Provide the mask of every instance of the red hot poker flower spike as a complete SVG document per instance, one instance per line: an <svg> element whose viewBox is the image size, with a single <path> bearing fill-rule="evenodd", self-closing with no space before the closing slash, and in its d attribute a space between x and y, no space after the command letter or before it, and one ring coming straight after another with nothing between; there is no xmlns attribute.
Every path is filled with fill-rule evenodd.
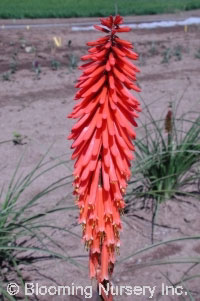
<svg viewBox="0 0 200 301"><path fill-rule="evenodd" d="M131 31L129 27L119 27L124 22L121 16L111 17L100 20L103 26L95 25L96 29L107 34L95 41L88 42L87 45L91 47L88 55L83 56L81 60L90 60L79 68L84 71L80 77L76 86L79 90L75 96L76 100L81 99L79 103L75 105L73 112L68 116L72 118L80 118L74 126L68 139L74 139L72 146L74 152L71 159L76 159L74 173L74 193L77 197L77 203L80 210L79 222L83 224L83 239L90 255L90 276L97 278L99 282L108 281L115 262L115 252L120 246L119 234L121 227L120 213L125 206L123 198L130 175L130 162L133 158L134 146L131 139L135 139L135 133L132 126L137 126L135 119L140 111L138 100L128 91L132 89L138 92L141 90L135 85L136 73L140 70L131 63L129 59L137 60L138 56L134 51L131 43L118 37L118 33Z"/></svg>

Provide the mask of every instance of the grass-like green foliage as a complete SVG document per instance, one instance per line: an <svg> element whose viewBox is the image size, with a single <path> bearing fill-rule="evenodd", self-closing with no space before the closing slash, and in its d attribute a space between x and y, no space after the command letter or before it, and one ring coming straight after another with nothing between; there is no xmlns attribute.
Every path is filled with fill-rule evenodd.
<svg viewBox="0 0 200 301"><path fill-rule="evenodd" d="M136 157L135 164L133 168L133 178L130 182L130 190L127 194L127 204L126 211L129 211L136 198L140 198L144 200L151 200L153 207L152 228L153 226L159 203L174 198L179 195L192 195L187 188L188 184L196 184L200 178L200 171L199 167L200 157L200 120L199 113L196 119L192 121L189 114L184 114L179 118L176 117L176 108L169 109L172 113L171 119L169 116L158 120L153 117L147 105L145 112L146 123L141 126L145 136L136 139L135 143L136 149L135 153ZM152 242L153 240L153 227L152 229Z"/></svg>
<svg viewBox="0 0 200 301"><path fill-rule="evenodd" d="M115 14L116 11L122 15L129 15L133 14L140 15L147 14L170 13L176 12L180 10L200 9L200 4L199 0L150 0L113 0L109 1L105 0L56 0L17 0L0 0L0 18L49 18L72 17L92 17L107 16L111 14Z"/></svg>
<svg viewBox="0 0 200 301"><path fill-rule="evenodd" d="M177 282L173 282L169 279L168 275L163 275L168 283L174 287L174 288L178 286L182 286L184 293L187 293L187 298L184 297L185 294L182 295L182 301L197 301L193 295L188 288L191 283L191 279L200 279L200 273L196 274L193 269L200 265L200 256L186 256L184 257L180 257L170 258L158 260L154 260L138 262L138 264L136 260L132 263L131 262L131 267L133 270L140 269L153 266L172 265L183 264L187 264L189 266ZM132 253L118 261L117 264L121 264L128 261L130 265L130 259L136 259L139 256L141 256L154 249L164 246L168 244L177 243L182 243L186 244L191 242L189 241L198 242L200 239L200 234L195 236L189 236L177 238L159 242L145 247L136 251L136 252ZM188 276L188 272L191 274Z"/></svg>
<svg viewBox="0 0 200 301"><path fill-rule="evenodd" d="M72 182L72 176L60 177L53 182L49 183L45 188L24 200L24 194L35 181L43 177L47 176L57 168L68 163L60 158L54 161L45 161L46 153L34 168L24 176L19 176L20 172L20 168L23 158L18 162L16 169L5 193L0 192L0 227L0 300L2 295L8 300L14 300L5 292L5 276L2 270L3 266L16 273L16 281L23 287L24 280L19 268L19 264L30 264L38 258L41 260L41 257L48 258L60 258L68 261L73 264L78 265L77 261L73 257L67 254L67 250L63 250L61 245L48 235L48 229L61 231L69 233L74 236L81 237L67 229L53 225L53 213L60 211L77 209L73 206L64 206L59 203L60 198L53 207L46 206L46 209L41 210L40 204L50 197L50 193L57 191L62 187ZM55 252L55 246L57 251Z"/></svg>

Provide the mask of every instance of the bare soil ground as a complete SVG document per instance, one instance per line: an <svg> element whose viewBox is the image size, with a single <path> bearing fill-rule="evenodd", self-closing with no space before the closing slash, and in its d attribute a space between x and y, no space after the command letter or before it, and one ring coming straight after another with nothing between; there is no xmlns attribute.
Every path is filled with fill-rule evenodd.
<svg viewBox="0 0 200 301"><path fill-rule="evenodd" d="M87 52L86 42L97 38L100 34L96 32L72 32L70 28L63 28L12 30L0 30L0 122L1 126L0 141L12 140L14 131L24 136L22 145L15 145L11 142L0 144L0 167L1 173L0 184L7 184L16 167L16 163L26 147L26 153L21 167L24 172L30 171L50 145L54 142L49 157L53 158L64 154L69 161L71 153L70 147L71 141L65 140L74 122L66 119L66 115L71 111L74 104L73 97L75 93L74 84L80 73L77 69L70 68L70 58L78 58ZM136 63L142 71L138 76L138 82L142 89L140 100L144 99L146 104L150 105L153 116L158 118L165 115L170 101L175 102L182 98L179 108L179 114L193 111L189 118L193 119L200 110L200 61L198 57L200 50L200 26L189 26L185 32L183 27L149 30L136 30L122 36L134 43L136 51L140 54L140 60ZM158 266L140 269L136 269L134 264L156 259L166 259L200 255L200 242L190 242L175 243L159 247L151 250L147 253L132 258L116 266L113 276L113 284L118 285L141 285L156 286L156 292L152 300L174 301L184 300L181 296L161 296L161 284L170 285L169 279L174 283L180 280L184 273L188 275L200 274L200 269L198 265L187 273L191 265L186 264ZM161 206L155 230L155 237L157 242L179 237L200 234L200 202L193 198L178 201L170 200ZM28 281L37 282L41 285L90 285L87 268L80 268L66 262L56 260L38 262L29 267L23 267L23 273ZM124 229L121 236L122 244L119 260L150 243L151 226L150 222L151 213L140 210L133 216L124 216ZM67 254L72 256L85 255L78 261L87 267L87 253L79 238L72 237L70 234L54 231L48 233L60 243ZM25 200L33 195L55 179L67 174L71 174L73 169L73 161L37 181L25 194ZM78 211L55 213L53 224L72 229L76 234L81 234L81 229L77 224ZM45 199L38 205L39 211L62 200L63 205L74 204L71 185ZM86 300L80 296L37 296L38 300L52 301L63 300ZM200 300L199 278L188 281L187 286L194 296L196 301ZM145 296L116 296L116 300L148 300L149 294ZM61 38L62 43L61 47L55 48L52 41L55 36ZM61 67L53 71L50 64L54 60L61 62ZM40 65L41 71L38 77L33 68L33 62ZM6 72L13 71L13 63L16 63L16 72L11 74ZM141 135L142 131L138 127L137 136ZM71 47L67 45L71 39ZM185 300L191 300L185 295Z"/></svg>

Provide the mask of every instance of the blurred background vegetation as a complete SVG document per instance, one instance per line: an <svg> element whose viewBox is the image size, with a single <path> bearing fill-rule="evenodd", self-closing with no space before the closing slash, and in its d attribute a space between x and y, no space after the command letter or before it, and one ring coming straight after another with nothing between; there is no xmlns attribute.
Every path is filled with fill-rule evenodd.
<svg viewBox="0 0 200 301"><path fill-rule="evenodd" d="M132 15L130 14L139 15L165 13L175 13L179 11L183 11L200 8L200 0L150 0L117 0L113 1L101 0L102 1L94 0L42 0L44 1L36 0L0 0L0 18L19 18L59 18L82 17L93 17L106 16L110 14L114 14L117 10L122 15Z"/></svg>

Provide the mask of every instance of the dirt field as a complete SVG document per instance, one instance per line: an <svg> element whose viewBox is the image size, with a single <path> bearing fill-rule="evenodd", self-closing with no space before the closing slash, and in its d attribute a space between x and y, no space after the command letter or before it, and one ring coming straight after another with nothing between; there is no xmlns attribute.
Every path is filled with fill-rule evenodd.
<svg viewBox="0 0 200 301"><path fill-rule="evenodd" d="M51 144L55 142L49 154L50 159L63 154L69 159L71 152L70 148L71 142L66 139L74 121L66 119L66 115L71 111L74 104L73 98L75 93L74 84L80 73L77 69L69 68L71 58L79 63L79 57L87 52L86 42L97 38L100 34L94 31L88 32L72 32L70 28L11 30L0 30L0 120L1 127L0 141L13 140L13 132L19 133L23 136L22 145L15 145L11 142L0 144L0 167L1 173L0 184L7 184L13 173L17 162L25 148L26 152L21 168L23 172L30 171ZM142 71L138 76L138 82L142 90L141 94L142 108L145 104L151 104L152 114L156 117L165 116L169 101L176 102L182 97L179 113L194 111L189 116L192 120L200 110L200 26L189 26L184 32L184 27L150 30L135 30L128 34L123 34L123 38L129 40L134 43L136 51L140 54L140 59L137 64ZM177 258L191 256L200 256L200 242L174 243L151 250L143 255L132 258L116 266L113 276L113 284L118 285L143 285L156 286L156 292L152 300L173 301L183 300L182 296L160 296L161 284L170 285L169 279L173 282L179 281L182 275L190 268L190 264L169 265L139 269L134 268L135 263L143 262L147 260ZM167 201L160 209L155 230L156 242L184 236L200 234L200 203L195 199L191 199L176 201ZM47 285L90 285L87 269L81 269L65 262L51 260L33 264L32 267L23 267L23 274L29 281L37 282ZM137 212L137 216L124 216L124 229L121 236L122 244L119 260L150 243L151 226L150 222L150 213L141 211ZM68 255L88 255L79 238L74 238L68 234L56 231L48 233L60 243ZM72 173L73 161L66 165L61 167L39 180L24 195L25 200L44 187L51 181L64 175ZM56 213L52 222L56 225L73 229L74 233L81 234L81 228L77 226L78 211ZM38 205L39 210L61 201L65 205L74 203L71 186L59 189L59 195L55 193ZM188 281L187 286L193 294L196 301L200 300L199 278ZM63 300L86 300L81 296L67 297L38 296L38 300L52 301ZM145 296L116 296L116 300L148 300L149 294ZM54 47L53 37L60 37L62 43L61 47ZM185 275L200 274L200 269L198 265ZM59 61L61 65L56 71L51 68L52 61ZM87 267L87 256L78 260ZM41 70L41 74L36 74L38 64ZM136 135L142 134L139 127ZM190 300L188 296L184 295L185 300ZM147 221L137 217L144 217Z"/></svg>

